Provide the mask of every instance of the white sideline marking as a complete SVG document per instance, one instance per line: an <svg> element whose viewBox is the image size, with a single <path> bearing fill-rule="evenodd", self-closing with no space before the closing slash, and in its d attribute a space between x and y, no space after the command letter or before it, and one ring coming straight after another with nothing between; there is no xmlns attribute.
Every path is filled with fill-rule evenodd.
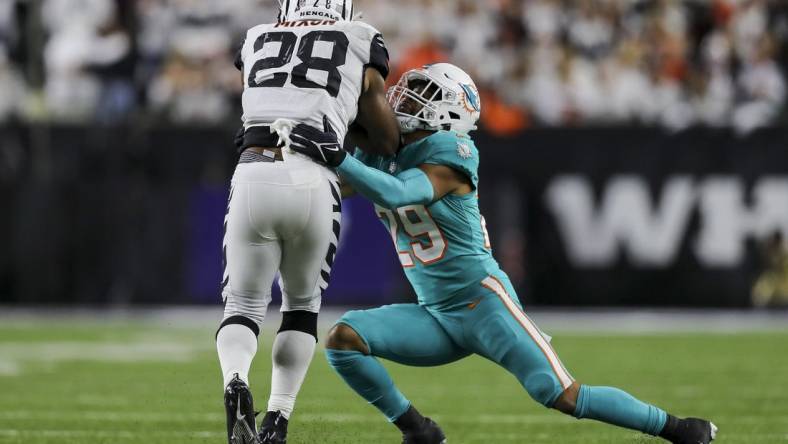
<svg viewBox="0 0 788 444"><path fill-rule="evenodd" d="M209 340L205 344L184 340L173 341L172 338L163 338L162 335L156 336L144 335L131 338L125 341L121 339L103 342L85 341L10 342L0 342L0 376L15 376L21 374L26 364L50 364L68 361L127 362L151 361L156 362L188 362L194 359L196 354L213 349L213 345Z"/></svg>
<svg viewBox="0 0 788 444"><path fill-rule="evenodd" d="M9 429L0 429L0 436L11 437L32 436L56 438L88 438L133 439L139 439L140 435L140 431L106 431L84 430L31 430ZM208 438L217 438L226 437L226 432L202 431L196 431L184 432L174 431L170 432L156 431L144 431L145 436L162 437Z"/></svg>
<svg viewBox="0 0 788 444"><path fill-rule="evenodd" d="M8 360L0 359L0 376L16 376L21 374L21 369L18 363Z"/></svg>

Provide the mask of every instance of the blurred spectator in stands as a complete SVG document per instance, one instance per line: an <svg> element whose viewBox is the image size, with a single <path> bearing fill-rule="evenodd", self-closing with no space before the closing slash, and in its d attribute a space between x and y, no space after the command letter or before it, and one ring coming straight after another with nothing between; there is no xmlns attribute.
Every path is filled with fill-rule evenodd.
<svg viewBox="0 0 788 444"><path fill-rule="evenodd" d="M704 2L677 0L492 0L485 2L470 0L356 0L356 10L385 35L395 69L388 82L395 82L404 70L438 61L449 61L464 67L474 78L497 116L482 123L495 132L508 133L533 124L547 126L645 124L679 130L692 125L734 126L742 133L786 118L785 75L788 63L788 2L761 0L711 0ZM222 122L238 108L241 83L230 62L248 27L275 20L278 0L42 0L44 32L49 36L45 50L45 97L53 118L121 120L136 108L135 99L144 99L142 117L150 110L175 122ZM0 42L15 36L12 0L0 1ZM133 40L128 30L136 29Z"/></svg>
<svg viewBox="0 0 788 444"><path fill-rule="evenodd" d="M460 66L467 67L468 73L480 84L496 82L504 78L508 67L516 58L515 54L525 37L518 9L513 6L503 6L504 12L496 17L492 15L477 2L466 0L458 1L453 12L455 16L448 21L452 23L450 41L450 59ZM492 45L496 50L490 51Z"/></svg>
<svg viewBox="0 0 788 444"><path fill-rule="evenodd" d="M14 9L16 5L16 2L11 0L0 1L0 46L10 47L17 37L17 32L16 23L14 19Z"/></svg>
<svg viewBox="0 0 788 444"><path fill-rule="evenodd" d="M752 301L754 306L759 307L772 307L777 306L788 307L788 247L781 231L777 231L763 242L763 254L764 270L754 285L752 293Z"/></svg>
<svg viewBox="0 0 788 444"><path fill-rule="evenodd" d="M46 0L42 7L43 23L50 36L44 51L46 74L45 92L47 105L52 117L58 120L83 121L94 118L115 121L121 119L133 109L135 96L132 82L133 56L131 39L126 29L122 27L118 20L116 3L111 0Z"/></svg>
<svg viewBox="0 0 788 444"><path fill-rule="evenodd" d="M596 59L608 53L614 45L616 13L614 5L596 0L579 0L569 14L567 30L569 43L574 49L584 57L592 59Z"/></svg>
<svg viewBox="0 0 788 444"><path fill-rule="evenodd" d="M448 60L448 56L439 43L435 40L430 38L426 38L416 46L404 49L398 58L397 63L393 66L387 82L390 85L396 84L401 76L407 71L411 69L419 68L426 64L433 63L437 61L444 61Z"/></svg>
<svg viewBox="0 0 788 444"><path fill-rule="evenodd" d="M26 86L22 76L14 66L10 63L5 46L0 43L0 123L5 122L12 118L22 116L26 98Z"/></svg>
<svg viewBox="0 0 788 444"><path fill-rule="evenodd" d="M652 91L651 82L645 69L644 60L645 47L639 39L631 38L622 41L617 48L614 55L603 60L600 67L601 84L603 85L607 108L607 116L605 120L608 123L627 121L634 122L648 122L651 118L651 107L647 104L652 104Z"/></svg>
<svg viewBox="0 0 788 444"><path fill-rule="evenodd" d="M693 105L699 122L708 126L719 127L729 124L735 96L735 91L732 73L732 53L733 49L728 34L722 26L727 22L727 13L718 20L719 24L702 40L700 48L701 67L693 79Z"/></svg>
<svg viewBox="0 0 788 444"><path fill-rule="evenodd" d="M733 120L734 127L741 132L747 132L753 129L770 124L778 115L785 103L786 88L785 79L773 57L775 52L773 40L768 34L762 36L755 51L749 60L744 60L737 82L740 89L740 103L734 111Z"/></svg>
<svg viewBox="0 0 788 444"><path fill-rule="evenodd" d="M153 110L161 113L172 122L182 124L192 122L216 124L228 122L229 119L238 119L232 107L232 93L238 94L242 87L240 74L234 67L228 53L224 52L199 56L176 53L170 55L163 70L150 85L148 92L148 99Z"/></svg>
<svg viewBox="0 0 788 444"><path fill-rule="evenodd" d="M138 3L137 8L142 30L139 40L143 61L143 83L146 87L147 99L153 110L162 113L173 122L182 123L194 122L211 123L225 122L235 115L233 104L242 90L241 74L234 68L232 60L248 28L264 22L275 20L275 8L270 1L262 2L255 0L230 0L219 2L204 0L178 0L172 1L146 0Z"/></svg>

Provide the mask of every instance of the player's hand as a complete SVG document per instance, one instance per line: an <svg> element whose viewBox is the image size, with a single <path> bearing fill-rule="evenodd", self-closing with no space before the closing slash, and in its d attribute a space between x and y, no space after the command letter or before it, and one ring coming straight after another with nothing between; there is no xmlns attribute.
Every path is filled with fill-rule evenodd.
<svg viewBox="0 0 788 444"><path fill-rule="evenodd" d="M324 127L322 131L318 129L303 123L296 125L292 130L290 134L290 147L295 151L308 156L318 162L331 167L336 167L341 164L347 154L342 147L337 135L331 126L326 116L323 116L323 123Z"/></svg>

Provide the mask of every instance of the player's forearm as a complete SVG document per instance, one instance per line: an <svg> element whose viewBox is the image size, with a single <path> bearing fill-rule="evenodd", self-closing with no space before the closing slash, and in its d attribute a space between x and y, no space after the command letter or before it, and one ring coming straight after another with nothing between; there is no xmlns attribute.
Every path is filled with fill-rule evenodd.
<svg viewBox="0 0 788 444"><path fill-rule="evenodd" d="M382 156L390 156L396 154L399 142L392 144L391 138L383 137L371 137L369 133L360 125L356 123L350 127L345 140L351 145L368 153L375 154Z"/></svg>
<svg viewBox="0 0 788 444"><path fill-rule="evenodd" d="M434 193L432 184L426 174L418 168L411 169L403 172L397 176L393 176L367 166L357 159L348 155L337 170L342 177L342 181L348 184L360 194L375 203L387 209L392 209L411 204L428 204L432 201Z"/></svg>

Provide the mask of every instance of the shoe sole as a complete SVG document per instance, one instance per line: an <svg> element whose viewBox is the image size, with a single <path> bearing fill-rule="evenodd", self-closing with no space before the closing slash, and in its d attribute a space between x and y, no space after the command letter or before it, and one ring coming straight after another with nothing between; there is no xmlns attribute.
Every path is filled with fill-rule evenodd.
<svg viewBox="0 0 788 444"><path fill-rule="evenodd" d="M710 440L714 440L716 438L716 434L718 430L718 427L714 424L710 422Z"/></svg>
<svg viewBox="0 0 788 444"><path fill-rule="evenodd" d="M241 394L238 392L236 404L235 421L232 428L232 435L228 440L230 444L258 444L256 427L250 427L245 418L250 414L240 416ZM248 387L242 390L248 394L249 394ZM225 402L225 406L227 409L227 405Z"/></svg>

